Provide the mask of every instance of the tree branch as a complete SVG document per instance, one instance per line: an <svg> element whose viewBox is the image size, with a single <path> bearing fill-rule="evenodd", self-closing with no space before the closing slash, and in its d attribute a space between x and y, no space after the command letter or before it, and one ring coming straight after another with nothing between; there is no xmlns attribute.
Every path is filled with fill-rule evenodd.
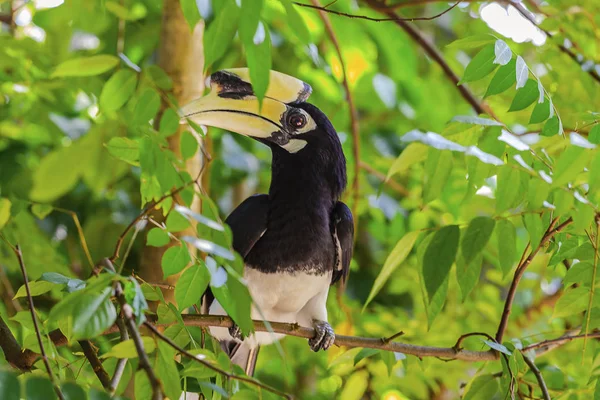
<svg viewBox="0 0 600 400"><path fill-rule="evenodd" d="M537 380L544 399L545 400L551 400L551 398L548 392L548 389L543 377L540 371L535 364L534 361L527 356L523 356L525 362L526 362L530 369L536 377Z"/></svg>
<svg viewBox="0 0 600 400"><path fill-rule="evenodd" d="M48 359L44 347L40 330L37 321L33 300L30 289L25 265L22 252L20 246L16 245L13 250L18 260L21 270L27 295L30 311L32 317L34 328L40 349L41 355L48 374L57 395L60 400L64 400L64 397L60 388L56 382Z"/></svg>
<svg viewBox="0 0 600 400"><path fill-rule="evenodd" d="M327 14L330 10L321 7L319 0L311 0L314 6L309 7L318 9L321 18L324 24L329 37L334 46L341 65L343 78L342 82L346 95L350 112L351 131L353 140L354 174L354 178L352 186L353 199L352 210L354 217L354 230L357 231L358 218L356 217L359 197L360 154L360 141L358 115L354 102L353 96L348 83L346 67L342 54L340 45L330 20Z"/></svg>
<svg viewBox="0 0 600 400"><path fill-rule="evenodd" d="M365 162L360 160L360 167L375 177L383 183L383 184L388 186L400 194L406 196L410 195L408 189L396 181L392 179L386 180L386 175Z"/></svg>
<svg viewBox="0 0 600 400"><path fill-rule="evenodd" d="M105 390L110 391L111 387L111 381L109 376L97 355L97 354L89 340L80 340L79 343L83 351L85 356L91 365L94 372L100 381Z"/></svg>
<svg viewBox="0 0 600 400"><path fill-rule="evenodd" d="M34 361L27 360L23 355L23 350L12 333L2 317L0 315L0 345L8 362L16 368L26 371L29 371Z"/></svg>
<svg viewBox="0 0 600 400"><path fill-rule="evenodd" d="M292 396L260 382L254 379L235 375L219 368L208 362L193 355L178 345L169 338L165 336L153 325L147 321L143 324L153 332L153 333L180 353L201 364L207 368L220 374L230 379L236 380L254 385L278 395L287 399L292 399Z"/></svg>
<svg viewBox="0 0 600 400"><path fill-rule="evenodd" d="M144 344L138 329L131 306L127 303L121 283L117 281L114 283L115 287L115 295L121 307L121 311L123 315L125 325L135 345L139 360L139 367L145 371L152 388L152 400L163 400L164 396L160 382L157 377L152 368L148 357L145 351ZM116 272L112 263L107 257L103 261L104 266L113 272Z"/></svg>
<svg viewBox="0 0 600 400"><path fill-rule="evenodd" d="M554 229L554 227L558 221L556 217L550 224L550 225L536 248L531 250L529 256L523 259L525 252L523 254L522 260L517 267L507 295L503 312L496 335L496 342L501 343L506 330L514 299L518 285L527 268L540 250L550 241L553 236L561 231L572 222L572 218L567 219L567 220Z"/></svg>
<svg viewBox="0 0 600 400"><path fill-rule="evenodd" d="M113 396L119 384L125 370L125 367L128 361L127 357L126 358L119 359L116 365L114 374L110 384L110 392ZM121 342L128 340L129 336L126 329L123 318L119 316L116 321L116 325L118 326L120 333L120 338Z"/></svg>
<svg viewBox="0 0 600 400"><path fill-rule="evenodd" d="M458 5L462 0L457 1L447 9L437 14L432 16L422 17L410 17L402 18L404 17L395 16L387 18L375 18L363 15L359 15L342 12L333 10L323 7L319 4L315 4L314 0L310 0L313 2L313 5L298 2L294 2L294 4L304 7L318 10L322 12L330 13L335 15L355 19L359 19L371 21L376 22L399 21L428 21L433 20L440 17L450 11ZM393 11L391 8L389 11Z"/></svg>

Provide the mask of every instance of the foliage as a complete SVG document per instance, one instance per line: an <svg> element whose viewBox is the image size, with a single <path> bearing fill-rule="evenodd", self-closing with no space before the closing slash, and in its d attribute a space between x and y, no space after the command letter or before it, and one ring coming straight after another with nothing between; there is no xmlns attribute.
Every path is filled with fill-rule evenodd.
<svg viewBox="0 0 600 400"><path fill-rule="evenodd" d="M600 94L598 32L600 8L593 0L579 2L577 7L564 0L531 10L544 17L540 27L553 35L542 44L518 43L492 30L482 18L485 2L465 2L437 19L416 24L440 51L444 61L488 113L476 115L448 74L396 23L329 15L344 60L340 60L319 11L284 0L179 0L188 30L205 21L204 50L205 72L248 65L255 92L263 97L271 68L297 77L313 85L311 101L327 114L338 131L348 160L349 183L358 171L358 186L348 187L344 200L353 207L359 230L346 293L331 287L328 316L337 334L380 338L403 331L402 342L451 348L464 333L483 332L489 336L460 338L458 348L499 351L498 361L452 362L373 349L331 348L327 353L311 354L304 339L290 337L261 351L256 379L300 398L437 398L492 399L542 397L541 387L527 361L535 361L553 399L600 398L597 380L598 347L596 339L576 339L546 354L521 349L548 339L600 330L600 296L595 294L598 260L598 204L600 200ZM150 398L151 387L132 339L119 341L118 333L103 334L120 316L113 289L119 286L139 325L152 314L165 336L218 369L239 375L218 345L199 328L185 324L181 313L199 306L200 296L208 286L245 334L252 331L249 293L243 281L243 261L232 249L230 229L221 221L248 194L268 191L270 153L261 145L213 128L206 134L192 123L181 133L173 79L154 62L161 39L162 4L153 0L130 1L71 0L47 9L42 2L0 2L2 17L15 7L14 24L2 24L0 39L0 253L2 303L0 313L22 348L40 353L19 264L10 246L20 244L53 376L67 399L109 399L77 341L92 339L104 368L111 377L121 359L128 359L115 396ZM274 398L278 395L247 381L232 380L189 357L175 357L176 351L151 332L142 330L144 348L168 398L177 399L182 391L199 392L211 399ZM8 366L6 350L0 357L0 399L48 399L53 390L42 361L35 362L33 373L23 373ZM164 278L179 276L171 304L156 283L140 280L141 254L169 245L160 261ZM327 10L379 18L370 1L339 0ZM186 162L195 159L200 145L213 156L200 181L186 170ZM353 142L349 106L343 84L343 71L359 114L360 143ZM404 16L435 15L449 8L446 2L397 9ZM103 258L115 262L116 272L98 272ZM69 343L56 344L49 334L59 328ZM498 327L508 309L506 331ZM194 197L201 199L201 211L194 208ZM358 189L358 204L353 204L353 191ZM352 157L359 145L360 163Z"/></svg>

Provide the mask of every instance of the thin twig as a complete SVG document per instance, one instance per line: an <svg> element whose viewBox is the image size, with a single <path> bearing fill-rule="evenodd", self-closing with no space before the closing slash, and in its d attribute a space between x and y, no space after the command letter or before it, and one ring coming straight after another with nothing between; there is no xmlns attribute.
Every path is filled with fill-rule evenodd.
<svg viewBox="0 0 600 400"><path fill-rule="evenodd" d="M330 13L334 15L341 16L354 19L359 19L371 21L376 22L399 21L428 21L433 20L440 17L450 11L458 5L462 0L457 1L451 6L445 10L437 14L432 16L422 17L407 17L405 18L397 16L386 18L376 18L363 15L359 15L342 12L333 10L323 7L319 4L314 4L314 0L310 0L313 1L313 5L298 2L294 2L294 4L304 7L318 10L322 12Z"/></svg>
<svg viewBox="0 0 600 400"><path fill-rule="evenodd" d="M352 190L353 197L352 210L354 217L354 230L356 233L358 220L357 215L357 210L359 198L360 156L360 140L358 116L358 112L356 108L351 90L348 82L346 66L342 54L340 45L330 20L327 14L330 10L321 7L319 0L311 0L314 6L310 8L317 8L324 24L329 37L335 49L341 65L342 73L342 83L345 91L350 113L351 130L353 141L354 175Z"/></svg>
<svg viewBox="0 0 600 400"><path fill-rule="evenodd" d="M600 338L600 332L593 332L593 333L573 335L564 335L558 338L545 340L540 342L529 345L523 348L521 352L525 353L532 350L536 350L536 355L539 356L548 352L558 347L577 339L586 338Z"/></svg>
<svg viewBox="0 0 600 400"><path fill-rule="evenodd" d="M24 281L31 315L42 358L48 374L57 395L60 400L64 400L64 397L60 388L55 380L49 361L46 354L40 330L38 324L33 300L30 289L25 265L22 252L20 247L18 244L14 247L14 251L19 263Z"/></svg>
<svg viewBox="0 0 600 400"><path fill-rule="evenodd" d="M116 365L114 374L110 384L110 394L113 395L117 389L124 372L128 360L127 358L123 358L118 360ZM120 316L116 321L116 325L118 326L120 333L121 337L120 338L121 342L125 341L129 339L129 337L123 318Z"/></svg>
<svg viewBox="0 0 600 400"><path fill-rule="evenodd" d="M486 113L495 118L495 115L491 109L478 100L472 92L463 84L459 84L460 80L458 76L453 71L440 52L433 44L429 42L419 30L407 22L397 18L396 13L392 10L387 10L384 13L392 18L398 26L404 30L426 53L430 57L440 66L448 78L457 88L462 96L471 106L477 114L482 114ZM369 5L374 9L381 7L381 3L375 0L366 0Z"/></svg>
<svg viewBox="0 0 600 400"><path fill-rule="evenodd" d="M386 179L386 175L365 162L361 160L359 166L363 169L368 172L379 180L384 184L388 186L400 194L405 196L409 196L409 191L402 185L396 181L391 179Z"/></svg>
<svg viewBox="0 0 600 400"><path fill-rule="evenodd" d="M506 330L513 303L518 285L527 268L537 254L551 239L555 235L561 231L573 221L571 217L554 229L554 227L558 221L556 217L550 224L544 235L535 249L532 249L529 255L521 261L516 270L508 292L503 311L496 335L496 342L501 343Z"/></svg>
<svg viewBox="0 0 600 400"><path fill-rule="evenodd" d="M105 390L110 391L111 384L109 375L104 368L97 354L89 340L80 340L79 343L83 351L85 356L89 362L92 367L93 371L96 375L100 381Z"/></svg>
<svg viewBox="0 0 600 400"><path fill-rule="evenodd" d="M115 291L115 296L121 306L121 311L123 315L125 325L135 345L139 360L139 367L145 371L150 383L152 390L152 400L162 400L164 396L160 382L157 377L152 368L147 354L146 354L142 338L139 332L131 306L127 303L121 283L117 281L114 283ZM102 262L105 268L109 269L110 271L115 272L115 269L112 263L109 259L105 258Z"/></svg>
<svg viewBox="0 0 600 400"><path fill-rule="evenodd" d="M540 389L542 393L544 400L551 400L548 390L547 386L542 375L540 371L535 364L534 361L527 356L524 356L523 358L536 378L539 384Z"/></svg>
<svg viewBox="0 0 600 400"><path fill-rule="evenodd" d="M408 0L402 2L388 5L384 5L378 6L376 10L384 12L390 10L395 10L407 7L412 7L419 6L436 3L449 3L449 0ZM486 0L462 0L459 2L477 2L484 1ZM500 2L508 2L511 0L501 0Z"/></svg>
<svg viewBox="0 0 600 400"><path fill-rule="evenodd" d="M195 356L178 345L169 338L165 336L153 325L147 321L143 324L157 336L168 344L180 353L210 369L230 379L236 380L254 385L285 398L288 399L292 399L292 396L251 378L235 375L219 368L210 363Z"/></svg>

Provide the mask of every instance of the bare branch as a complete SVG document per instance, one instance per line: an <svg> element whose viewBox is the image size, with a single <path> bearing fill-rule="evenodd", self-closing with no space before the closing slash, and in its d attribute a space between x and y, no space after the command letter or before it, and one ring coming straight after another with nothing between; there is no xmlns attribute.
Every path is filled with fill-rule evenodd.
<svg viewBox="0 0 600 400"><path fill-rule="evenodd" d="M144 325L149 329L157 336L168 344L180 353L210 369L230 379L236 380L254 385L285 398L288 399L292 399L292 396L251 378L235 375L219 368L210 363L195 356L178 345L169 338L165 336L153 325L146 321Z"/></svg>
<svg viewBox="0 0 600 400"><path fill-rule="evenodd" d="M91 365L94 372L100 381L105 390L110 391L111 385L110 377L104 368L93 347L93 346L89 340L80 340L79 343L83 351L85 356Z"/></svg>
<svg viewBox="0 0 600 400"><path fill-rule="evenodd" d="M551 239L555 235L561 231L572 222L572 218L567 219L567 220L554 229L554 227L558 221L556 217L550 224L548 228L537 247L531 250L530 255L524 258L527 248L526 248L521 261L517 267L507 295L503 312L496 335L496 341L501 343L506 330L514 299L518 285L527 268L537 254Z"/></svg>
<svg viewBox="0 0 600 400"><path fill-rule="evenodd" d="M363 161L360 161L360 167L378 179L384 184L388 186L400 194L405 196L409 196L409 191L402 185L396 181L391 179L386 180L386 175L382 173L370 165Z"/></svg>
<svg viewBox="0 0 600 400"><path fill-rule="evenodd" d="M19 263L24 281L31 315L42 358L48 374L57 395L60 400L64 400L64 397L58 385L55 380L49 361L46 354L40 330L37 321L33 300L30 289L25 265L21 249L19 245L15 245L14 251Z"/></svg>
<svg viewBox="0 0 600 400"><path fill-rule="evenodd" d="M600 338L600 332L592 332L594 333L571 335L573 334L567 334L555 339L551 339L532 344L523 348L521 352L525 353L532 350L536 350L536 355L539 356L565 344L577 339L586 338Z"/></svg>
<svg viewBox="0 0 600 400"><path fill-rule="evenodd" d="M110 392L113 396L119 384L125 370L125 367L128 361L127 357L118 360L115 370L110 386ZM116 321L116 325L118 326L120 332L121 338L120 337L121 342L128 340L129 336L122 317L118 317Z"/></svg>
<svg viewBox="0 0 600 400"><path fill-rule="evenodd" d="M526 356L524 356L524 361L527 363L531 370L534 374L535 375L540 387L544 400L551 400L551 398L548 392L548 389L545 382L543 377L540 371L535 364L533 360Z"/></svg>
<svg viewBox="0 0 600 400"><path fill-rule="evenodd" d="M127 303L121 283L117 281L114 283L115 287L115 295L121 307L125 325L135 345L139 360L139 365L146 373L152 388L152 400L162 400L164 396L162 389L161 384L151 366L148 356L145 351L144 345L135 320L131 306ZM103 261L103 265L108 269L115 272L115 269L112 263L109 259L105 258Z"/></svg>
<svg viewBox="0 0 600 400"><path fill-rule="evenodd" d="M343 78L342 82L346 95L350 112L351 131L353 139L354 177L352 188L353 198L352 209L353 215L357 216L357 210L360 190L359 186L360 166L360 142L358 114L354 101L353 96L348 83L346 66L342 54L340 45L328 15L329 10L320 6L319 0L311 0L314 6L310 8L317 8L324 24L329 37L334 46L341 65ZM354 230L357 231L358 218L354 217Z"/></svg>
<svg viewBox="0 0 600 400"><path fill-rule="evenodd" d="M313 5L298 2L294 2L296 5L317 10L339 16L355 19L359 19L371 21L376 22L399 21L428 21L436 19L450 11L458 5L462 0L458 0L451 6L442 12L432 16L424 17L407 17L405 18L397 16L392 17L388 18L375 18L363 15L359 15L342 12L333 10L323 7L319 4L315 4L314 0L310 0L313 1ZM392 8L388 10L393 12Z"/></svg>

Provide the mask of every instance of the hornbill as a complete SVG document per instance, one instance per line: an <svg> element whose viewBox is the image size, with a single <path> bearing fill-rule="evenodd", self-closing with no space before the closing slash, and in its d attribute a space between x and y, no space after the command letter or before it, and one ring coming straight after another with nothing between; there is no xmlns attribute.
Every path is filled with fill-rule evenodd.
<svg viewBox="0 0 600 400"><path fill-rule="evenodd" d="M346 279L352 254L354 232L352 214L346 205L339 200L347 182L345 157L337 133L328 118L315 106L306 102L312 90L309 85L293 77L274 71L270 71L270 82L261 106L250 83L248 68L221 70L210 75L210 93L184 107L182 113L197 123L217 127L253 138L269 147L272 152L272 174L269 193L251 196L239 205L226 220L233 232L233 247L244 259L244 277L253 300L252 318L270 321L297 323L302 326L314 327L316 334L309 342L310 348L314 351L327 350L334 342L335 334L327 319L326 302L330 285L341 279ZM270 333L257 333L245 339L235 325L233 328L210 328L211 334L221 341L222 348L227 351L233 362L243 367L249 376L253 373L259 345L273 342L283 336ZM225 311L211 296L210 313L224 315Z"/></svg>

